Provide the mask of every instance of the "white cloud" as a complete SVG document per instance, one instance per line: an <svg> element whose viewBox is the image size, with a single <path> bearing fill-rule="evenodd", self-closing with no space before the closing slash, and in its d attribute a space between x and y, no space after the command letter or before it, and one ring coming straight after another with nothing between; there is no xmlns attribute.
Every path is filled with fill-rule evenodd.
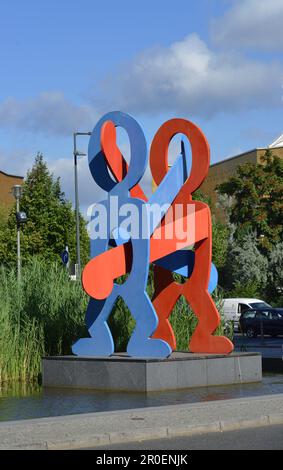
<svg viewBox="0 0 283 470"><path fill-rule="evenodd" d="M89 169L87 157L83 157L78 159L78 183L79 203L82 212L86 215L86 210L88 206L96 202L105 198L105 194L104 191L100 189L93 179ZM51 172L57 177L59 176L61 181L61 187L65 194L68 200L70 200L74 206L75 201L74 178L74 164L72 158L60 158L48 162L48 166Z"/></svg>
<svg viewBox="0 0 283 470"><path fill-rule="evenodd" d="M151 114L158 114L164 112L175 112L182 115L196 115L206 117L210 117L219 112L233 112L246 109L271 107L281 105L283 69L279 64L274 62L266 63L249 59L235 53L216 52L211 50L196 34L191 34L183 40L172 44L168 48L162 47L147 50L139 55L130 63L111 75L104 83L103 106L105 106L108 95L108 109L122 109L129 112Z"/></svg>
<svg viewBox="0 0 283 470"><path fill-rule="evenodd" d="M94 203L105 199L107 195L96 183L93 179L89 169L87 156L78 158L78 179L79 199L80 209L86 217L86 211L88 206ZM66 158L49 159L44 157L51 173L56 177L60 177L61 187L65 194L66 198L72 202L73 206L75 205L74 176L74 163L72 157ZM0 170L8 173L25 177L28 170L33 167L35 155L27 150L4 151L0 149ZM148 167L140 183L144 191L149 198L152 187L152 180L149 167ZM125 145L120 146L122 152L124 151Z"/></svg>
<svg viewBox="0 0 283 470"><path fill-rule="evenodd" d="M32 165L34 160L34 156L29 152L25 150L19 150L19 149L12 151L8 151L0 148L0 170L1 170L9 174L20 176L25 176L27 171Z"/></svg>
<svg viewBox="0 0 283 470"><path fill-rule="evenodd" d="M92 177L89 169L87 157L84 157L78 160L78 180L79 200L80 208L86 218L86 213L88 206L107 198L107 194L95 182ZM61 187L65 194L68 200L72 201L74 206L74 169L73 160L69 158L60 158L60 159L49 161L48 166L51 172L57 177L59 176L61 181ZM148 168L140 183L144 191L149 198L152 188L152 180L150 170Z"/></svg>
<svg viewBox="0 0 283 470"><path fill-rule="evenodd" d="M21 101L14 98L8 98L0 104L0 126L3 128L17 129L34 132L38 132L48 135L61 135L59 136L69 135L79 127L86 128L93 124L97 118L94 111L90 106L82 105L77 105L67 100L63 93L59 92L44 92L35 97Z"/></svg>
<svg viewBox="0 0 283 470"><path fill-rule="evenodd" d="M271 50L283 50L283 0L237 0L232 8L220 18L213 21L213 35L215 42L223 47L250 47L258 49Z"/></svg>
<svg viewBox="0 0 283 470"><path fill-rule="evenodd" d="M86 210L89 205L105 198L105 194L103 190L100 189L94 181L89 170L87 157L79 157L78 162L78 175L79 197L80 209L86 216ZM64 191L66 198L72 202L73 206L75 202L74 181L74 165L72 157L69 158L45 159L49 170L56 178L60 176L61 188ZM27 171L33 167L35 155L25 150L11 152L0 150L0 170L12 174L26 177Z"/></svg>

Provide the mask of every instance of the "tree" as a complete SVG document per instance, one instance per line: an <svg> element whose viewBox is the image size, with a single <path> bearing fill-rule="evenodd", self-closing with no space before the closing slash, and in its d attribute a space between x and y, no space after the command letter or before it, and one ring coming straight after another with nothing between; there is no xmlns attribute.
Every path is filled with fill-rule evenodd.
<svg viewBox="0 0 283 470"><path fill-rule="evenodd" d="M273 248L269 256L268 282L267 289L267 294L269 299L276 302L282 299L283 301L283 241Z"/></svg>
<svg viewBox="0 0 283 470"><path fill-rule="evenodd" d="M236 240L230 241L226 263L222 273L222 286L230 290L234 290L234 296L236 291L238 296L246 296L248 291L253 293L252 298L257 293L265 291L267 281L268 265L268 261L267 257L260 253L256 236L254 233L247 233L240 242Z"/></svg>
<svg viewBox="0 0 283 470"><path fill-rule="evenodd" d="M6 252L6 242L8 234L7 233L7 226L8 216L7 209L1 203L0 208L0 260L3 260Z"/></svg>
<svg viewBox="0 0 283 470"><path fill-rule="evenodd" d="M256 233L258 242L258 247L262 253L267 254L275 244L283 240L283 160L275 155L268 149L262 159L261 164L255 164L247 163L239 166L236 175L217 187L220 194L225 194L234 198L234 203L231 211L230 222L236 225L235 237L240 240L250 231Z"/></svg>
<svg viewBox="0 0 283 470"><path fill-rule="evenodd" d="M76 260L76 231L75 214L72 208L71 203L66 200L64 194L61 190L59 178L55 179L53 175L49 172L47 165L41 154L38 154L32 168L28 173L23 185L22 197L20 203L21 209L27 213L28 220L21 228L21 247L23 262L35 255L48 261L60 261L60 254L67 244L69 248L71 262ZM2 236L2 244L4 239L4 246L5 254L2 253L2 261L9 263L15 262L16 256L16 239L15 206L9 217L7 227ZM81 245L82 259L83 263L87 262L89 255L89 241L86 229L85 222L81 216Z"/></svg>
<svg viewBox="0 0 283 470"><path fill-rule="evenodd" d="M213 239L212 248L212 260L217 268L222 268L225 264L227 256L228 249L229 233L229 228L221 223L214 220L213 217L212 232L212 241Z"/></svg>
<svg viewBox="0 0 283 470"><path fill-rule="evenodd" d="M4 226L7 222L8 217L9 213L7 207L3 205L5 204L0 203L0 228Z"/></svg>
<svg viewBox="0 0 283 470"><path fill-rule="evenodd" d="M229 236L230 232L228 227L221 223L217 221L212 214L212 237L213 241L212 246L213 247L212 252L212 260L218 269L224 266L226 260L228 245ZM206 204L211 207L212 203L210 198L204 195L202 191L198 189L198 190L193 193L193 199L204 202Z"/></svg>

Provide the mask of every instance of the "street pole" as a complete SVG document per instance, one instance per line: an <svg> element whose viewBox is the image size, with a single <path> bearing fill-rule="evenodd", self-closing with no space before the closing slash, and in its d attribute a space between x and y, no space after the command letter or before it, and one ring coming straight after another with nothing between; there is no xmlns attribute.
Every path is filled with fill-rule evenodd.
<svg viewBox="0 0 283 470"><path fill-rule="evenodd" d="M21 223L17 222L17 275L18 281L20 280L21 276L21 260L20 241L20 224ZM16 202L16 208L17 214L19 211L19 197L17 197Z"/></svg>
<svg viewBox="0 0 283 470"><path fill-rule="evenodd" d="M20 239L20 228L21 224L26 222L27 218L25 212L20 212L20 200L22 193L22 189L21 185L14 185L12 188L12 192L16 200L16 211L17 233L17 274L18 282L21 278L21 258Z"/></svg>
<svg viewBox="0 0 283 470"><path fill-rule="evenodd" d="M80 243L80 219L79 206L78 183L78 156L86 156L86 154L78 151L76 143L76 138L78 135L83 136L90 136L92 132L74 132L73 135L73 145L74 167L75 189L75 204L76 226L76 245L77 271L76 275L78 279L81 274L81 264Z"/></svg>
<svg viewBox="0 0 283 470"><path fill-rule="evenodd" d="M76 247L77 269L77 273L78 277L80 277L81 269L80 246L80 231L79 210L78 188L77 158L77 156L76 137L77 133L73 133L74 139L74 162L75 184L75 202L76 224Z"/></svg>

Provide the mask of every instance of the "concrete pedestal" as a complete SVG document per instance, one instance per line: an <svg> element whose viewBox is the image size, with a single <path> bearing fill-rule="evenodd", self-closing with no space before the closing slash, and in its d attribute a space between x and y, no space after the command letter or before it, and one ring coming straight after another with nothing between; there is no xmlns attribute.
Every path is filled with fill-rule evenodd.
<svg viewBox="0 0 283 470"><path fill-rule="evenodd" d="M262 381L262 374L261 355L257 353L233 353L227 356L221 355L194 354L186 352L175 352L167 359L163 360L155 359L131 358L124 354L115 354L108 358L102 358L67 356L49 357L43 358L43 387L56 387L90 389L112 391L151 392L156 391L181 389L205 386L237 384L256 382Z"/></svg>

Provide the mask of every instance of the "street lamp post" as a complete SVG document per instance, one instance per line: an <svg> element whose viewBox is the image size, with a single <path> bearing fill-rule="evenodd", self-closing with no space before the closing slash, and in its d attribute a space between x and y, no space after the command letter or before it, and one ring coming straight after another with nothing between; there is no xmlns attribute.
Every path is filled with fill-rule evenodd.
<svg viewBox="0 0 283 470"><path fill-rule="evenodd" d="M20 238L20 228L21 224L26 222L27 218L25 212L21 212L20 210L20 206L19 202L22 195L22 186L20 185L13 185L12 190L13 194L16 200L16 209L17 231L17 276L19 281L21 277L21 259Z"/></svg>
<svg viewBox="0 0 283 470"><path fill-rule="evenodd" d="M77 136L90 136L92 132L75 132L73 135L73 147L74 165L74 169L75 191L75 202L76 224L76 247L77 269L77 277L79 277L81 272L81 267L80 244L80 228L79 211L79 207L78 184L78 173L77 168L78 156L86 156L86 154L78 151L77 146L76 140Z"/></svg>

